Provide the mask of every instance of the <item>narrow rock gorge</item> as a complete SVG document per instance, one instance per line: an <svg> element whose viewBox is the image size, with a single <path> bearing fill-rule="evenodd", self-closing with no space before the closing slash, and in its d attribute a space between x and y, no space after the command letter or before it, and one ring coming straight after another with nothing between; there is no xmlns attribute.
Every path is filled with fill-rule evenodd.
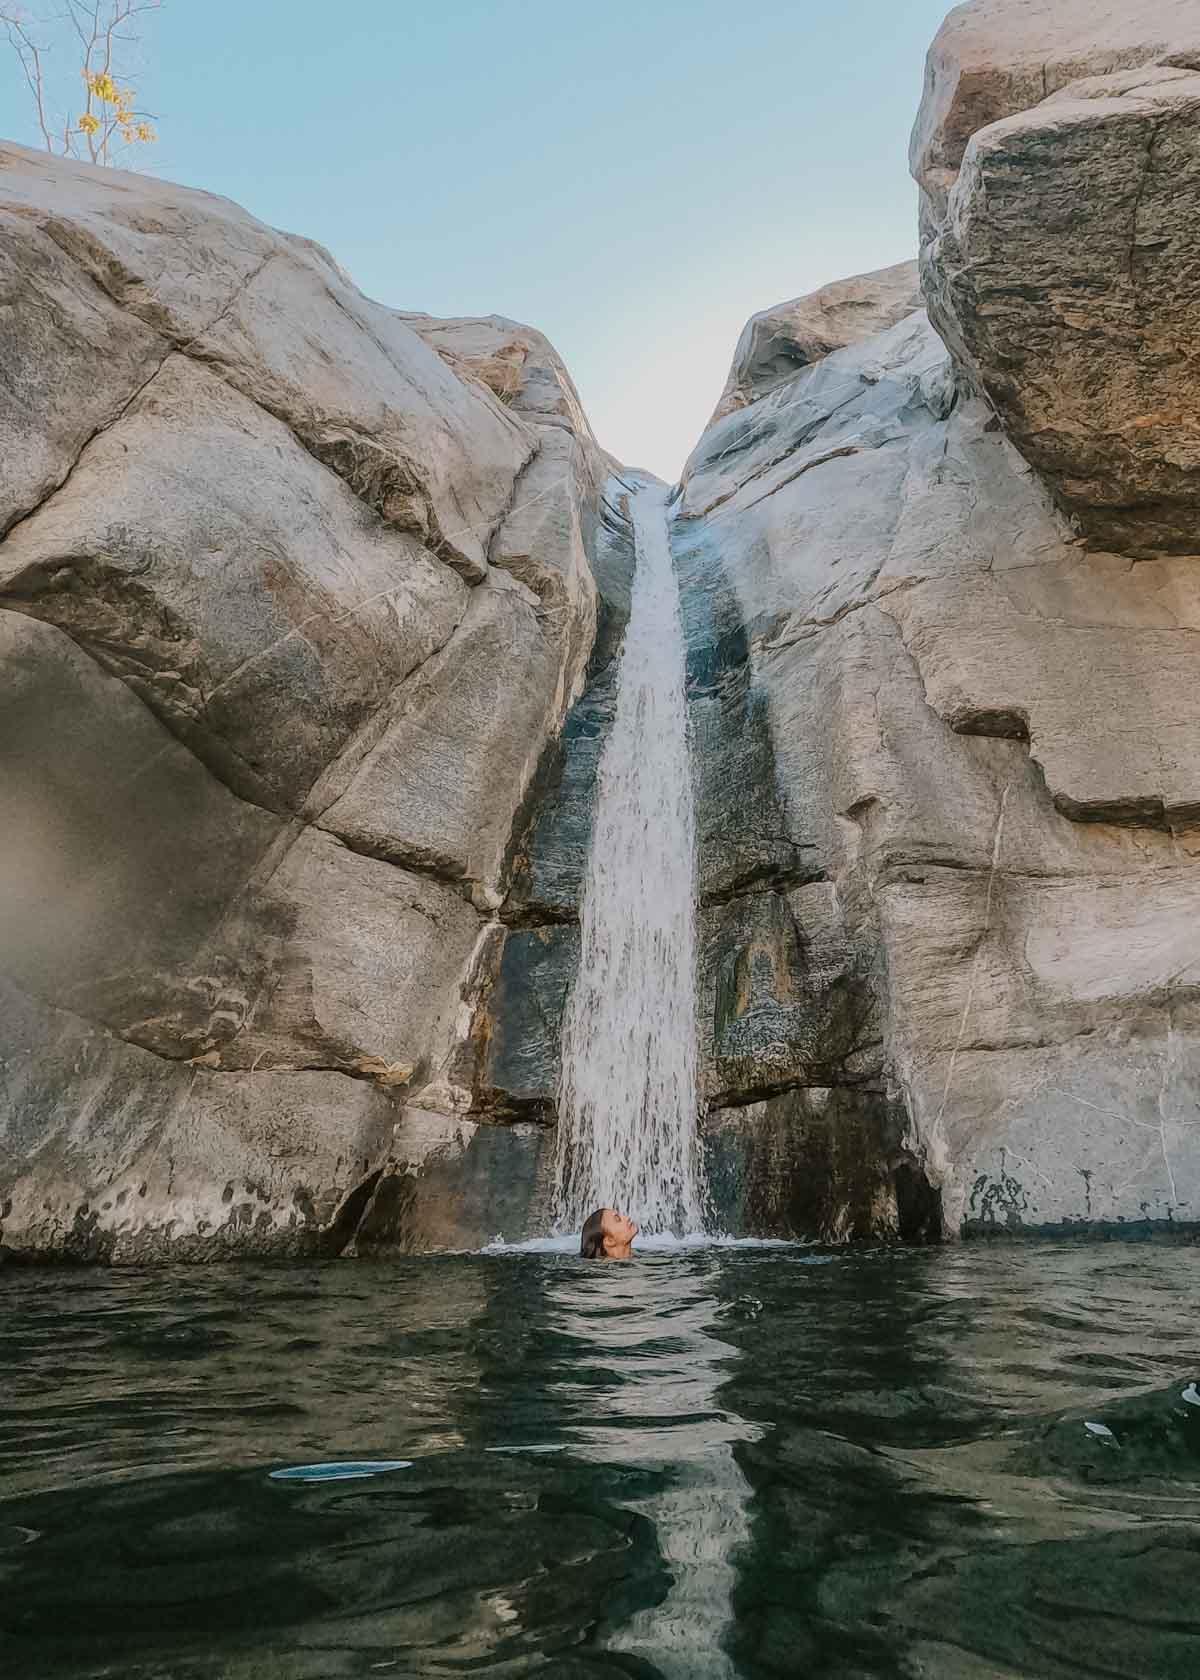
<svg viewBox="0 0 1200 1680"><path fill-rule="evenodd" d="M579 957L580 897L634 563L628 498L647 478L603 453L561 360L539 332L499 317L440 320L367 300L326 252L206 194L1 146L0 748L6 821L0 886L0 1254L118 1261L277 1252L383 1254L525 1237L547 1225L562 1014ZM724 393L672 496L671 534L684 622L699 857L701 1129L718 1227L823 1239L1200 1228L1200 342L1200 16L1191 0L1161 0L1100 18L1080 0L974 0L951 13L933 45L910 157L921 192L920 257L762 311L743 332Z"/></svg>

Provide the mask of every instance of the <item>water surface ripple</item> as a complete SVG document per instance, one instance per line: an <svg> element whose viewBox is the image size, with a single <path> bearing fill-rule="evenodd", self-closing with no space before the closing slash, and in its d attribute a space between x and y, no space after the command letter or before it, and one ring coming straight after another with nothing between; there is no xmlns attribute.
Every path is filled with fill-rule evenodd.
<svg viewBox="0 0 1200 1680"><path fill-rule="evenodd" d="M1195 1248L978 1245L941 1251L680 1250L610 1267L530 1252L304 1267L85 1272L5 1270L0 1279L0 1670L8 1679L251 1680L383 1675L809 1677L815 1680L1194 1680L1200 1669L1200 1326Z"/></svg>

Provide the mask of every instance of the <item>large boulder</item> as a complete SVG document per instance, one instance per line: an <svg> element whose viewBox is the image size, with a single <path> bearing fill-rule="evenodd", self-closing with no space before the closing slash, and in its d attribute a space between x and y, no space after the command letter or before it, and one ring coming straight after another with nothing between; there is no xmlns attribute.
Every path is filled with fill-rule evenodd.
<svg viewBox="0 0 1200 1680"><path fill-rule="evenodd" d="M0 148L0 207L15 235L43 252L47 242L71 260L67 288L83 294L97 316L99 337L110 320L104 299L159 336L160 359L173 348L213 367L228 383L288 425L305 448L334 471L383 519L422 538L471 579L481 576L487 543L509 503L515 477L534 450L531 434L480 382L461 380L397 313L364 297L330 256L314 243L273 231L227 200L152 179L76 164L6 144ZM43 322L49 300L30 287L8 329L51 353L25 358L26 384L60 383ZM103 425L115 404L102 393L124 369L127 402L155 369L145 361L144 338L132 337L86 407ZM58 478L74 463L58 422ZM57 413L64 397L35 393L35 401ZM5 384L9 402L26 403L26 389ZM46 271L48 287L63 284L53 271ZM25 272L41 280L32 257Z"/></svg>
<svg viewBox="0 0 1200 1680"><path fill-rule="evenodd" d="M971 0L952 9L942 24L927 54L924 91L910 141L911 169L936 216L942 215L971 137L990 124L1032 107L1071 82L1155 64L1191 64L1200 54L1200 21L1193 0L1140 0L1133 6L1118 0Z"/></svg>
<svg viewBox="0 0 1200 1680"><path fill-rule="evenodd" d="M324 809L319 822L359 851L475 884L486 908L501 903L501 878L510 837L514 788L522 792L534 775L542 748L560 720L567 701L560 644L545 632L535 595L501 572L474 591L459 631L411 682L397 688L379 738L358 763L344 791ZM493 703L517 670L523 675L504 708Z"/></svg>
<svg viewBox="0 0 1200 1680"><path fill-rule="evenodd" d="M120 1258L280 1249L334 1253L348 1245L377 1188L436 1156L440 1230L461 1184L464 1230L532 1217L539 1151L506 1130L522 1107L489 1085L490 987L508 930L498 917L537 775L583 682L598 627L593 562L609 471L553 349L531 328L409 317L364 298L327 254L203 193L0 147L0 259L9 275L0 385L0 766L9 836L0 865L5 1100L0 1108L0 1250ZM489 383L461 347L497 335L524 351L512 390ZM419 1187L387 1225L390 1244L421 1246L435 1220ZM408 1111L476 1131L489 1135L464 1155ZM493 1207L476 1181L485 1159L509 1189Z"/></svg>
<svg viewBox="0 0 1200 1680"><path fill-rule="evenodd" d="M719 1192L735 1219L807 1235L1046 1230L1194 1225L1200 1216L1200 1154L1192 1121L1200 1088L1200 959L1193 931L1200 906L1200 599L1194 561L1179 556L1135 564L1084 547L979 399L959 394L946 348L918 312L881 334L831 354L707 431L686 467L673 536L696 635L713 651L692 661L694 734L702 742L713 694L743 689L742 714L761 718L777 838L792 848L797 876L772 865L730 882L706 911L703 1029L708 1148ZM744 821L745 789L700 770L698 827L712 857ZM698 600L726 602L719 634L701 633ZM787 1163L822 1180L821 1195L799 1197Z"/></svg>
<svg viewBox="0 0 1200 1680"><path fill-rule="evenodd" d="M62 487L12 529L0 552L0 603L56 623L133 691L239 795L278 811L298 811L326 766L373 717L394 689L448 642L466 613L470 588L414 537L383 522L297 442L288 428L209 370L183 355L171 354L121 417L89 444Z"/></svg>
<svg viewBox="0 0 1200 1680"><path fill-rule="evenodd" d="M751 403L820 358L886 329L921 305L917 262L909 261L826 285L813 292L752 315L738 341L730 372L710 424Z"/></svg>
<svg viewBox="0 0 1200 1680"><path fill-rule="evenodd" d="M952 14L931 50L925 96L913 138L913 166L925 194L921 264L931 315L971 385L988 396L1011 439L1093 544L1137 556L1200 552L1200 411L1191 370L1200 352L1195 300L1200 274L1200 24L1195 6L1168 0L1132 9L1010 0L977 0Z"/></svg>

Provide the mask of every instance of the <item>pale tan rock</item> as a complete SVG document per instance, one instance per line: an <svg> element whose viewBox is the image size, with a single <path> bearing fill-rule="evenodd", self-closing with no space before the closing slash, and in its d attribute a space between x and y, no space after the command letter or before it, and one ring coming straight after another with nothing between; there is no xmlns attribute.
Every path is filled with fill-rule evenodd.
<svg viewBox="0 0 1200 1680"><path fill-rule="evenodd" d="M913 137L912 167L923 189L921 270L931 316L971 385L990 399L1009 437L1096 546L1139 555L1200 552L1200 414L1188 368L1200 351L1194 304L1200 249L1195 232L1200 207L1200 15L1186 0L1162 0L1136 7L1049 4L1047 0L976 0L951 14L930 51L925 94Z"/></svg>
<svg viewBox="0 0 1200 1680"><path fill-rule="evenodd" d="M541 333L500 317L448 319L406 313L403 317L456 370L469 379L497 380L497 367L510 370L506 400L528 422L537 441L487 551L491 577L476 593L455 637L347 748L312 793L308 809L357 847L398 862L407 860L463 882L480 908L495 909L503 897L500 879L510 840L511 817L578 692L596 640L598 601L592 558L602 549L601 508L611 464L598 448L564 364Z"/></svg>
<svg viewBox="0 0 1200 1680"><path fill-rule="evenodd" d="M782 920L750 915L723 955L736 996L773 1025L773 1039L743 1067L712 1059L722 1101L750 1098L775 1069L801 1093L834 1075L804 1062L814 1026L828 1045L869 999L862 990L832 993L811 982L866 945L881 1044L880 1089L864 1091L852 1062L837 1072L836 1091L858 1091L861 1110L845 1120L874 1158L881 1233L900 1212L914 1159L937 1186L950 1232L1195 1219L1200 1200L1200 1148L1192 1121L1200 1088L1200 832L1197 828L1200 645L1194 561L1140 561L1086 550L980 401L956 400L944 351L919 315L860 345L833 353L754 405L711 426L688 464L676 537L692 590L734 590L753 689L765 703L786 833L808 844L804 864L829 885L831 913L808 960ZM804 1154L808 1120L764 1114L764 1151ZM908 1119L903 1136L887 1130L893 1102ZM741 792L729 789L724 819L736 824Z"/></svg>
<svg viewBox="0 0 1200 1680"><path fill-rule="evenodd" d="M571 375L547 338L535 329L501 316L443 318L420 313L397 311L397 316L409 326L452 367L483 383L524 419L535 425L558 424L575 433L582 442L598 449Z"/></svg>
<svg viewBox="0 0 1200 1680"><path fill-rule="evenodd" d="M498 886L514 810L522 799L547 740L561 718L567 699L557 623L544 615L532 593L500 572L473 592L465 618L450 643L394 694L378 737L339 796L320 810L320 825L362 852L494 890ZM503 694L507 704L497 707L496 695Z"/></svg>
<svg viewBox="0 0 1200 1680"><path fill-rule="evenodd" d="M802 369L838 349L881 332L922 306L916 260L828 284L811 293L753 315L741 333L728 379L709 425L758 399Z"/></svg>
<svg viewBox="0 0 1200 1680"><path fill-rule="evenodd" d="M545 610L574 634L567 656L570 675L567 688L572 695L595 640L597 597L589 557L598 547L601 502L614 463L598 446L568 370L543 333L503 317L445 318L406 312L400 317L456 371L485 384L537 432L536 453L525 466L503 522L494 533L488 551L489 563L510 573L537 594Z"/></svg>
<svg viewBox="0 0 1200 1680"><path fill-rule="evenodd" d="M159 366L171 347L167 341L121 309L25 214L0 209L0 285L5 302L0 347L5 375L0 385L0 534L33 509L67 477L87 439L113 422Z"/></svg>
<svg viewBox="0 0 1200 1680"><path fill-rule="evenodd" d="M0 966L18 985L121 1032L161 1011L180 976L194 976L193 954L213 935L282 836L282 819L236 798L161 726L142 703L59 630L21 614L0 610L0 799L4 812L4 844L0 851ZM202 1004L184 982L193 1008Z"/></svg>
<svg viewBox="0 0 1200 1680"><path fill-rule="evenodd" d="M388 1163L401 1099L475 1113L474 1047L487 1039L481 976L504 933L497 920L516 812L580 682L597 626L593 561L609 464L594 443L562 365L541 335L503 323L501 341L520 340L522 379L510 405L390 310L361 297L327 253L202 193L0 147L0 213L13 270L9 331L0 348L0 765L7 843L0 861L0 1076L0 1248L94 1259L205 1258L239 1252L339 1253L350 1241ZM538 1153L494 1125L406 1203L428 1231L496 1225L484 1180L508 1184L505 1216L527 1221ZM345 840L317 822L345 799Z"/></svg>
<svg viewBox="0 0 1200 1680"><path fill-rule="evenodd" d="M1193 0L1140 0L1133 6L1118 0L970 0L949 12L928 52L923 97L911 137L910 160L914 175L940 215L970 139L980 129L1038 103L1065 85L1083 78L1174 60L1185 64L1200 56L1200 22Z"/></svg>
<svg viewBox="0 0 1200 1680"><path fill-rule="evenodd" d="M1093 83L1082 98L1071 90L978 133L969 146L944 222L923 253L932 317L977 387L990 398L1010 438L1096 545L1140 555L1200 551L1200 409L1188 368L1200 353L1195 297L1200 258L1200 76L1169 72L1107 96Z"/></svg>
<svg viewBox="0 0 1200 1680"><path fill-rule="evenodd" d="M0 604L20 607L64 628L130 687L237 792L277 810L296 810L325 766L409 674L447 641L466 609L469 591L459 578L415 540L384 523L297 443L285 426L186 356L172 355L116 423L85 448L67 484L14 530L0 552Z"/></svg>
<svg viewBox="0 0 1200 1680"><path fill-rule="evenodd" d="M353 853L325 833L279 818L234 797L131 694L55 628L17 613L0 612L0 780L7 819L0 874L0 948L5 972L23 987L163 1057L215 1069L337 1069L394 1089L439 1065L456 1038L460 993L480 932L480 918L460 893L441 883Z"/></svg>
<svg viewBox="0 0 1200 1680"><path fill-rule="evenodd" d="M480 918L461 894L441 882L354 853L319 831L308 827L294 837L264 879L254 881L211 945L199 954L196 968L222 974L224 996L248 998L231 1035L218 1018L212 1021L221 1067L269 1070L329 1066L393 1090L422 1080L444 1057L455 1039L461 988L480 932Z"/></svg>
<svg viewBox="0 0 1200 1680"><path fill-rule="evenodd" d="M364 1197L354 1192L371 1183L388 1158L398 1112L390 1098L367 1082L324 1071L269 1075L223 1074L150 1055L63 1010L54 1009L0 979L0 1171L5 1193L0 1203L0 1249L21 1255L124 1262L226 1258L249 1251L298 1255L340 1252L350 1238Z"/></svg>
<svg viewBox="0 0 1200 1680"><path fill-rule="evenodd" d="M598 596L588 551L595 551L600 487L607 475L598 476L596 454L570 430L547 424L540 429L538 452L523 473L513 508L493 538L489 551L489 563L515 578L537 596L544 620L566 635L565 692L573 699L596 638Z"/></svg>
<svg viewBox="0 0 1200 1680"><path fill-rule="evenodd" d="M985 578L904 590L886 604L921 668L927 699L954 728L966 732L1025 736L1060 810L1077 818L1185 825L1200 817L1200 721L1192 688L1200 623L1200 576L1191 560L1147 562L1135 567L1075 549L1061 562L995 567ZM1086 705L1081 704L1081 676L1086 672Z"/></svg>
<svg viewBox="0 0 1200 1680"><path fill-rule="evenodd" d="M481 577L488 539L509 502L515 478L534 446L529 431L478 382L460 380L397 313L362 296L330 256L312 242L277 233L225 199L136 175L84 166L5 144L0 150L0 207L31 220L120 306L190 356L210 363L233 385L278 416L313 454L336 470L383 518L429 541L470 578Z"/></svg>

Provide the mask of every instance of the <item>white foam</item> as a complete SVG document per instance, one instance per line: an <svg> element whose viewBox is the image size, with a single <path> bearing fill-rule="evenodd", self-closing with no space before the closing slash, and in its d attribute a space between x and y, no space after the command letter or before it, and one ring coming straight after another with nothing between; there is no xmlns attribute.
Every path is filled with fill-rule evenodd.
<svg viewBox="0 0 1200 1680"><path fill-rule="evenodd" d="M646 1253L659 1254L678 1254L706 1249L737 1250L801 1250L814 1245L793 1239L744 1237L696 1231L681 1236L665 1233L650 1233L639 1235L634 1244L633 1257ZM569 1234L555 1234L508 1243L498 1235L478 1252L485 1254L558 1254L579 1255L581 1234L576 1232ZM823 1263L833 1259L832 1255L810 1256Z"/></svg>

